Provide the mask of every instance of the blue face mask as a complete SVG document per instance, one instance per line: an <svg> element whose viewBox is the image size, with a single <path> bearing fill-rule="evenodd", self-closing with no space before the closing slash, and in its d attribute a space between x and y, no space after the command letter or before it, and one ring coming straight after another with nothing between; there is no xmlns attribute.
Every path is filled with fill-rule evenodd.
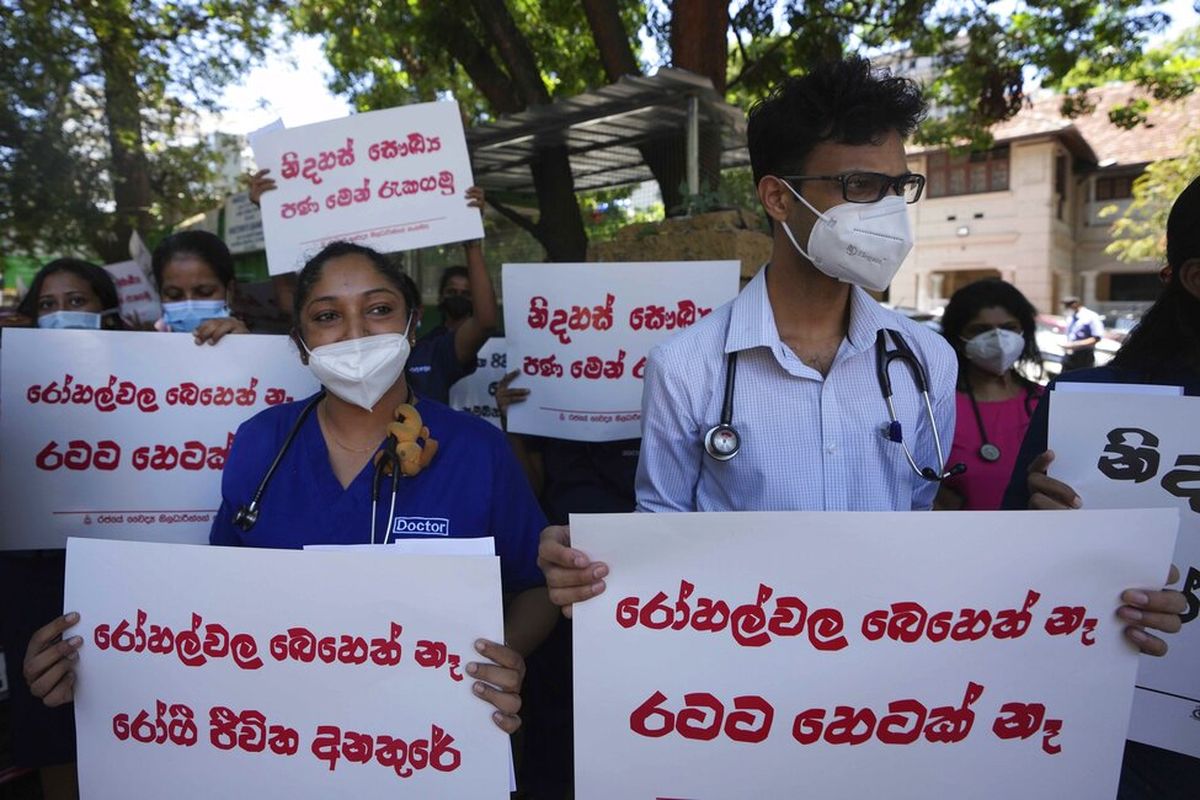
<svg viewBox="0 0 1200 800"><path fill-rule="evenodd" d="M102 313L79 311L55 311L38 317L37 322L39 328L50 329L84 329L97 330L101 328Z"/></svg>
<svg viewBox="0 0 1200 800"><path fill-rule="evenodd" d="M203 322L210 319L226 318L231 315L224 300L189 300L180 302L162 303L163 319L170 331L191 333Z"/></svg>

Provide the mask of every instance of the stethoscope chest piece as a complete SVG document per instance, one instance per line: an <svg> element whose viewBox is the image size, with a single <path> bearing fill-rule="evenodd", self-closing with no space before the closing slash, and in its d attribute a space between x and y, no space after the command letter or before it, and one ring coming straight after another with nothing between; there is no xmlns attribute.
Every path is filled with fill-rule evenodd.
<svg viewBox="0 0 1200 800"><path fill-rule="evenodd" d="M715 460L725 462L736 456L740 449L740 436L731 425L722 423L711 428L705 435L704 446L707 454Z"/></svg>
<svg viewBox="0 0 1200 800"><path fill-rule="evenodd" d="M984 443L979 450L979 456L985 461L991 463L997 462L1001 456L1001 451L996 445L989 443Z"/></svg>

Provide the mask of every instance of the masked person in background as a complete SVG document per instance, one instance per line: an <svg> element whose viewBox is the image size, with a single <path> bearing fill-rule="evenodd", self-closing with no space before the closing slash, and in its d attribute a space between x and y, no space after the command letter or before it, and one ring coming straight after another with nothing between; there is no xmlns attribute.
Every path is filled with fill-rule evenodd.
<svg viewBox="0 0 1200 800"><path fill-rule="evenodd" d="M10 713L12 753L15 766L38 769L45 800L63 800L78 797L74 719L70 709L47 709L33 696L22 678L22 664L30 638L39 627L61 614L65 571L65 552L61 550L11 551L0 554L0 646L4 653L10 696ZM94 264L74 258L60 258L45 265L36 275L18 311L26 326L32 323L44 329L123 330L127 328L118 311L118 290L109 272Z"/></svg>
<svg viewBox="0 0 1200 800"><path fill-rule="evenodd" d="M33 320L38 328L67 328L91 330L124 330L128 328L119 314L119 295L111 275L101 267L86 261L72 258L60 258L46 264L35 276L29 290L18 307L18 315L27 320Z"/></svg>
<svg viewBox="0 0 1200 800"><path fill-rule="evenodd" d="M443 403L448 403L450 386L475 371L477 353L497 326L499 317L495 293L483 256L482 241L464 242L467 267L449 266L442 274L439 285L438 306L442 322L419 339L414 346L407 368L408 380L414 391ZM465 192L470 206L482 209L485 197L483 190L473 187Z"/></svg>
<svg viewBox="0 0 1200 800"><path fill-rule="evenodd" d="M954 293L942 316L943 334L958 356L957 424L950 454L951 463L965 463L968 469L943 481L934 506L941 510L998 510L1021 444L1042 389L1017 369L1040 371L1040 354L1036 339L1035 308L1015 286L996 278L971 283Z"/></svg>
<svg viewBox="0 0 1200 800"><path fill-rule="evenodd" d="M249 333L246 324L231 316L229 305L232 301L236 283L233 258L225 243L216 235L203 231L182 231L169 236L156 247L152 256L152 271L161 296L163 316L156 324L156 330L192 333L197 344L215 344L228 333Z"/></svg>
<svg viewBox="0 0 1200 800"><path fill-rule="evenodd" d="M1152 384L1180 387L1186 396L1200 397L1200 177L1195 178L1174 202L1166 222L1166 267L1162 273L1164 285L1159 296L1109 365L1065 373L1049 386L1051 391L1059 383L1111 383ZM1047 402L1039 403L1019 453L1004 500L1005 509L1059 510L1084 507L1081 500L1072 487L1046 474L1055 456L1048 448L1049 404L1053 402L1053 391L1047 392ZM1195 798L1200 784L1200 759L1132 741L1126 747L1118 797L1122 800L1156 800L1160 798ZM1131 624L1126 633L1143 651L1163 656L1168 645L1146 629L1179 632L1189 601L1180 591L1145 592L1153 603L1122 611ZM1173 566L1166 584L1176 584L1180 572Z"/></svg>

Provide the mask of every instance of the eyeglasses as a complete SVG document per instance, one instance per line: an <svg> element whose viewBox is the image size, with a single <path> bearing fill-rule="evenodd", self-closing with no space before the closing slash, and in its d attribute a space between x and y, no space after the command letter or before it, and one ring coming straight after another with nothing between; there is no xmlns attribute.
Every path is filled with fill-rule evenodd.
<svg viewBox="0 0 1200 800"><path fill-rule="evenodd" d="M816 181L835 181L841 184L842 194L845 201L853 203L873 203L883 199L890 191L902 197L911 205L921 198L926 181L925 175L912 173L896 176L873 172L851 172L840 175L828 176L784 176L783 180L791 182Z"/></svg>

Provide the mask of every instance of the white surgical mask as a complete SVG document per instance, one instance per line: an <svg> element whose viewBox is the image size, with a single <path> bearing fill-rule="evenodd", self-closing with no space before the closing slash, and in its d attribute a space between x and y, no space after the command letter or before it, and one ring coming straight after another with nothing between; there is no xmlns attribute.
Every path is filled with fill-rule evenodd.
<svg viewBox="0 0 1200 800"><path fill-rule="evenodd" d="M783 181L796 198L813 212L818 218L809 236L807 252L800 246L786 222L779 223L795 248L819 270L830 277L874 291L882 291L888 287L913 245L914 239L904 199L897 195L888 195L874 203L843 203L821 213L808 203L794 187Z"/></svg>
<svg viewBox="0 0 1200 800"><path fill-rule="evenodd" d="M964 350L965 356L974 364L984 370L996 375L1003 375L1015 365L1024 351L1026 342L1023 335L1009 330L1001 329L992 329L979 334L967 341Z"/></svg>
<svg viewBox="0 0 1200 800"><path fill-rule="evenodd" d="M370 411L399 378L410 354L410 346L406 333L381 334L337 342L310 350L304 345L309 357L308 366L326 390L344 401Z"/></svg>

